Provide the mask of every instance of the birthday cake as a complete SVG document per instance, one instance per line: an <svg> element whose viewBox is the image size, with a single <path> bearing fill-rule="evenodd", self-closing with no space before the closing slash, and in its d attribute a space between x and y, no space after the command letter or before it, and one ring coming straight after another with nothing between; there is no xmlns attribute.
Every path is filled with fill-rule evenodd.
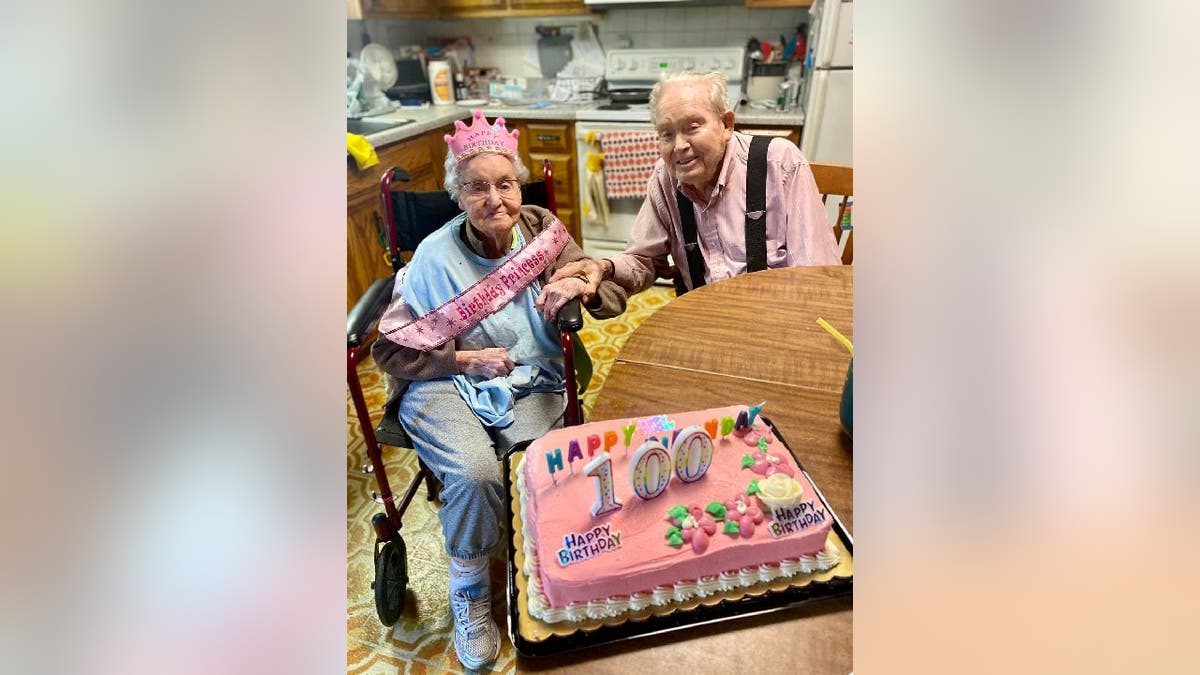
<svg viewBox="0 0 1200 675"><path fill-rule="evenodd" d="M595 423L555 430L528 445L517 473L529 615L546 623L575 622L607 618L743 589L784 577L800 579L838 565L840 553L831 542L832 514L785 447L758 415L762 406L732 406L715 409Z"/></svg>

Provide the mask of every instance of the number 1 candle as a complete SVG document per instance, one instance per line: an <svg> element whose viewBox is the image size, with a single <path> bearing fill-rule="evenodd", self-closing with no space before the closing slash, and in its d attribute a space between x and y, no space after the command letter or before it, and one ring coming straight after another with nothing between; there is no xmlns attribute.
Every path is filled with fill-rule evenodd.
<svg viewBox="0 0 1200 675"><path fill-rule="evenodd" d="M597 488L598 498L596 503L591 508L592 516L599 516L620 509L622 505L615 497L614 483L612 471L612 463L609 453L603 452L584 467L584 474L597 479Z"/></svg>

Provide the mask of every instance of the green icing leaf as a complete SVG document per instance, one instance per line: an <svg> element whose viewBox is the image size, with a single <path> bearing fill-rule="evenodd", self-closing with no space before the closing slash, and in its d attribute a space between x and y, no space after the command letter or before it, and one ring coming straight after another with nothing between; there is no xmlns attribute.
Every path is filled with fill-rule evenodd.
<svg viewBox="0 0 1200 675"><path fill-rule="evenodd" d="M741 461L741 468L749 468L753 466L755 462L754 458L748 454L744 454Z"/></svg>
<svg viewBox="0 0 1200 675"><path fill-rule="evenodd" d="M669 539L672 537L676 537L681 536L681 531L679 527L672 526L668 530L665 536Z"/></svg>
<svg viewBox="0 0 1200 675"><path fill-rule="evenodd" d="M685 505L676 505L667 512L668 517L680 521L688 515L688 511Z"/></svg>
<svg viewBox="0 0 1200 675"><path fill-rule="evenodd" d="M760 490L758 486L758 479L751 481L746 491L747 496L758 494Z"/></svg>
<svg viewBox="0 0 1200 675"><path fill-rule="evenodd" d="M739 524L732 520L728 520L724 522L723 532L727 534L739 534L740 530Z"/></svg>
<svg viewBox="0 0 1200 675"><path fill-rule="evenodd" d="M667 543L672 546L682 546L684 542L682 538L678 533L674 533L669 536Z"/></svg>
<svg viewBox="0 0 1200 675"><path fill-rule="evenodd" d="M757 447L760 452L766 454L767 452L767 442L765 437L760 437L757 441Z"/></svg>
<svg viewBox="0 0 1200 675"><path fill-rule="evenodd" d="M723 520L726 514L726 508L722 503L713 501L705 509L706 512L713 516L714 520Z"/></svg>

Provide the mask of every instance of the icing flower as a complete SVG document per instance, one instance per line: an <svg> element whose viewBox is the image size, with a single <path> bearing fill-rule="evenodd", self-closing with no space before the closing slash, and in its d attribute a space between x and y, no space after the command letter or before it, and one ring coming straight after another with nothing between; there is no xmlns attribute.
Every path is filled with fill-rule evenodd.
<svg viewBox="0 0 1200 675"><path fill-rule="evenodd" d="M769 428L764 425L756 426L748 430L742 438L743 442L750 447L761 447L765 443L773 443L774 437Z"/></svg>
<svg viewBox="0 0 1200 675"><path fill-rule="evenodd" d="M790 476L782 473L775 473L757 482L758 490L758 498L762 500L770 510L795 506L801 499L803 492L802 486Z"/></svg>
<svg viewBox="0 0 1200 675"><path fill-rule="evenodd" d="M724 503L726 508L725 514L726 522L723 532L748 538L754 534L755 525L763 522L764 516L762 512L745 493L740 493L734 498Z"/></svg>
<svg viewBox="0 0 1200 675"><path fill-rule="evenodd" d="M767 440L760 439L757 443L757 452L752 454L745 454L742 459L742 468L749 468L754 472L763 476L770 476L776 473L783 473L790 477L794 475L793 470L785 460L783 453L776 451L767 451L766 446Z"/></svg>
<svg viewBox="0 0 1200 675"><path fill-rule="evenodd" d="M670 546L681 546L685 542L690 543L695 553L700 554L705 552L708 545L709 537L716 532L716 524L712 517L698 506L694 504L685 507L679 504L668 511L668 519L674 525L667 530L666 537Z"/></svg>

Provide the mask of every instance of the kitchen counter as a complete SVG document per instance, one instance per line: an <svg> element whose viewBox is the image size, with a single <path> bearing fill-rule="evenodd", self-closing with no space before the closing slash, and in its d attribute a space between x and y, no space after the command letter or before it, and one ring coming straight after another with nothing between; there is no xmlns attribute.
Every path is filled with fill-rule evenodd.
<svg viewBox="0 0 1200 675"><path fill-rule="evenodd" d="M443 106L403 107L391 113L371 118L383 120L392 119L414 119L413 123L377 132L366 137L373 147L379 147L408 139L452 123L456 120L470 120L473 108L456 104ZM546 108L531 108L527 106L507 106L500 104L488 104L482 108L489 119L500 116L510 119L533 119L567 121L574 121L577 111L599 105L598 101L579 104L568 104L558 103ZM752 125L799 127L804 123L804 113L800 109L784 112L739 106L734 114L737 124Z"/></svg>

